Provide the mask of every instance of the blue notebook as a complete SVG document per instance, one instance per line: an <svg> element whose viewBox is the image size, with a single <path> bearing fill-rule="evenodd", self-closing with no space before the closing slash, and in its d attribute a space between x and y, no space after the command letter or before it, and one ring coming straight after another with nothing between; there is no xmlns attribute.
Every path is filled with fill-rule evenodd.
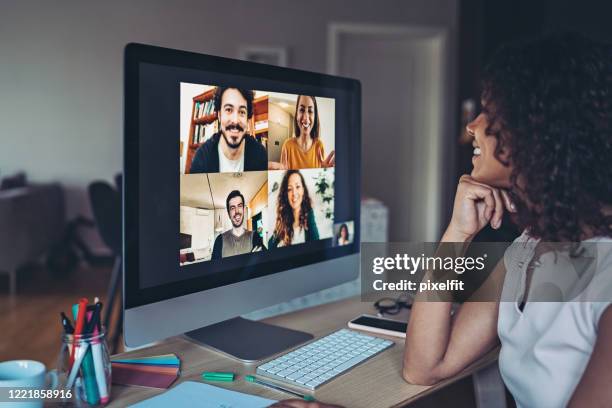
<svg viewBox="0 0 612 408"><path fill-rule="evenodd" d="M173 388L157 396L140 402L130 406L136 408L157 408L180 407L217 408L262 408L267 407L277 401L229 390L222 388L199 382L191 381L186 381L179 384Z"/></svg>
<svg viewBox="0 0 612 408"><path fill-rule="evenodd" d="M172 354L167 355L153 356L147 357L143 357L128 359L113 359L112 362L119 363L136 364L149 365L180 366L180 359L176 355Z"/></svg>

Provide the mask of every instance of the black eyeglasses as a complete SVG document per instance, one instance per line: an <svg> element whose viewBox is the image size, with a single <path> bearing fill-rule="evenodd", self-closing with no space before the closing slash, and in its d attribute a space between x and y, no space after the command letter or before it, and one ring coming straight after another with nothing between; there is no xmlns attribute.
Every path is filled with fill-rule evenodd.
<svg viewBox="0 0 612 408"><path fill-rule="evenodd" d="M411 309L412 305L411 299L406 295L402 295L397 298L382 298L378 300L374 303L374 306L377 310L379 318L380 317L385 314L390 315L395 315L399 313L403 308Z"/></svg>

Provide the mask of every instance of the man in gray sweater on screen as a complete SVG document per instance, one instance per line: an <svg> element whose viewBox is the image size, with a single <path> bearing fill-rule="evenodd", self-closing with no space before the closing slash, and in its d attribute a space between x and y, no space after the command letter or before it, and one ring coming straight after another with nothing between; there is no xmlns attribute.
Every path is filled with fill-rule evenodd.
<svg viewBox="0 0 612 408"><path fill-rule="evenodd" d="M257 251L263 248L254 244L255 235L252 231L248 231L245 226L245 222L244 218L245 208L244 196L237 190L233 190L228 196L226 200L226 208L233 228L221 234L216 238L213 246L212 259L219 259L251 252Z"/></svg>

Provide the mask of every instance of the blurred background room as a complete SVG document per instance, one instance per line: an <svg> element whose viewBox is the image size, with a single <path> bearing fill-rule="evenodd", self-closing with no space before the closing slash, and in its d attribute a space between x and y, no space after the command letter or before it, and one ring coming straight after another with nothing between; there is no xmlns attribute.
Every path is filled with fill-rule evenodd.
<svg viewBox="0 0 612 408"><path fill-rule="evenodd" d="M457 179L471 169L472 146L462 130L479 108L479 76L488 56L503 42L557 30L575 30L601 40L612 41L612 3L592 0L531 1L527 0L312 0L305 2L281 0L235 1L193 0L151 0L91 2L63 0L58 2L5 0L0 3L0 333L0 361L19 358L35 359L53 367L60 341L59 313L79 298L98 296L116 307L106 321L117 352L121 351L119 259L120 251L120 197L123 154L123 50L127 43L136 42L355 78L362 82L362 221L364 241L437 241L450 215ZM352 283L252 314L255 319L356 294L359 285ZM484 230L484 240L511 240L519 233L507 222L500 231ZM452 386L470 390L469 378ZM434 404L425 398L418 406Z"/></svg>

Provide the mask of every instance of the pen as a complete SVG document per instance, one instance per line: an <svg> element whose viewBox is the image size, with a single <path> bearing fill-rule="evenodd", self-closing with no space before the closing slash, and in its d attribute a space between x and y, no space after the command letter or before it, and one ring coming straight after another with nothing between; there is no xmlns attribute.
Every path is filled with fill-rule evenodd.
<svg viewBox="0 0 612 408"><path fill-rule="evenodd" d="M94 318L95 305L87 306L86 320L86 324L83 331L83 335L88 336L81 339L84 343L89 343L89 348L82 362L82 379L84 384L85 392L88 404L93 405L98 405L100 398L99 391L97 386L96 371L95 373L93 330L95 325Z"/></svg>
<svg viewBox="0 0 612 408"><path fill-rule="evenodd" d="M74 329L71 323L69 318L66 316L64 312L60 312L61 318L61 322L63 327L66 334L72 334L74 333Z"/></svg>
<svg viewBox="0 0 612 408"><path fill-rule="evenodd" d="M262 381L258 379L252 375L246 375L244 379L248 382L256 383L263 386L267 387L286 393L299 397L306 401L316 401L315 398L309 395L301 394L296 392L277 385Z"/></svg>
<svg viewBox="0 0 612 408"><path fill-rule="evenodd" d="M87 298L81 298L76 309L77 313L75 317L76 321L76 326L74 334L75 336L72 343L72 351L70 357L69 362L70 368L74 364L75 358L76 340L77 336L81 335L83 331L86 317L86 309L88 301ZM75 308L73 305L73 315Z"/></svg>
<svg viewBox="0 0 612 408"><path fill-rule="evenodd" d="M98 339L92 340L92 348L94 371L96 381L98 388L101 403L105 404L109 401L108 390L106 384L106 379L103 362L102 353L102 347ZM102 304L97 302L94 309L90 323L91 331L95 338L99 334L100 317Z"/></svg>
<svg viewBox="0 0 612 408"><path fill-rule="evenodd" d="M88 349L89 343L85 343L76 349L76 353L77 355L71 369L66 385L66 389L72 389L73 385L82 362Z"/></svg>
<svg viewBox="0 0 612 408"><path fill-rule="evenodd" d="M78 334L75 330L75 336L74 340L77 344L77 350L81 347L87 347L80 364L82 371L82 381L84 388L87 402L91 405L97 405L100 398L96 382L93 355L93 346L90 351L92 333L93 327L92 322L93 312L95 309L95 305L88 305L81 301L85 300L86 303L88 299L81 299L79 303L72 306L73 315L77 321L81 310L85 310L85 314L82 328Z"/></svg>
<svg viewBox="0 0 612 408"><path fill-rule="evenodd" d="M96 384L92 353L90 350L90 341L87 336L91 336L91 320L93 305L88 305L88 299L82 298L79 303L72 306L72 314L75 319L76 325L73 341L73 350L76 346L76 353L71 354L73 358L81 357L75 376L78 374L79 367L81 369L82 381L87 402L91 405L96 405L99 401L99 396Z"/></svg>

